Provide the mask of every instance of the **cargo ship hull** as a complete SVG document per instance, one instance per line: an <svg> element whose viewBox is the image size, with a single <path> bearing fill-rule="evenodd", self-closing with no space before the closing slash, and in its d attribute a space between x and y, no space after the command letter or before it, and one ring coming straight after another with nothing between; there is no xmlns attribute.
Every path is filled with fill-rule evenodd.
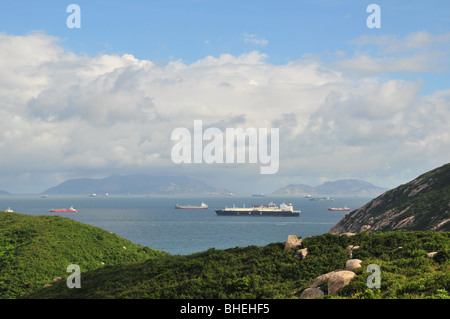
<svg viewBox="0 0 450 319"><path fill-rule="evenodd" d="M259 216L263 217L267 216L278 217L297 217L300 215L300 211L294 211L292 204L287 205L283 203L279 207L271 202L269 205L254 205L250 208L241 207L243 208L235 207L215 210L216 214L220 216Z"/></svg>
<svg viewBox="0 0 450 319"><path fill-rule="evenodd" d="M330 211L350 211L350 208L346 207L342 208L336 208L332 207L327 209Z"/></svg>
<svg viewBox="0 0 450 319"><path fill-rule="evenodd" d="M70 209L53 209L49 211L51 212L78 212L77 210L72 207L68 208Z"/></svg>
<svg viewBox="0 0 450 319"><path fill-rule="evenodd" d="M208 205L203 202L202 202L200 206L183 205L178 205L178 204L173 208L178 209L208 209Z"/></svg>
<svg viewBox="0 0 450 319"><path fill-rule="evenodd" d="M297 217L301 214L300 213L299 211L276 211L254 210L245 211L239 210L225 210L221 209L223 210L215 210L216 214L219 216L251 216L264 217L268 216L277 217Z"/></svg>

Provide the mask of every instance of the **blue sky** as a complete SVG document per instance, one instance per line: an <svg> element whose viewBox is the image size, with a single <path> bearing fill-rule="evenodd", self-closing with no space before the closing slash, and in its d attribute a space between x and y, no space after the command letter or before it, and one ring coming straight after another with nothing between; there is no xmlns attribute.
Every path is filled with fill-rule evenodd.
<svg viewBox="0 0 450 319"><path fill-rule="evenodd" d="M225 187L236 191L250 187L245 181L266 185L254 191L268 192L288 184L301 183L316 185L323 181L344 178L361 178L385 187L393 187L448 161L450 146L448 127L450 118L450 1L324 1L260 1L224 1L188 0L144 1L84 0L62 1L5 1L0 8L0 125L5 128L0 138L0 152L14 154L19 161L0 156L0 183L10 185L8 191L33 193L69 178L82 177L103 177L113 173L157 172L189 174L210 182L222 180ZM256 167L202 166L181 167L168 164L170 131L179 126L191 127L194 119L202 119L206 125L245 125L249 127L280 125L281 151L280 172L274 176L258 176ZM74 3L81 7L81 29L69 29L66 24L68 5ZM373 2L381 7L381 28L368 29L366 8Z"/></svg>
<svg viewBox="0 0 450 319"><path fill-rule="evenodd" d="M179 59L192 62L205 56L225 53L238 54L254 49L261 49L261 45L245 42L244 33L269 41L263 48L273 63L283 63L300 58L304 54L353 49L347 42L364 34L393 34L404 36L412 32L425 30L440 33L448 30L450 6L448 1L326 1L266 1L262 0L230 1L185 0L133 1L97 0L59 1L45 0L41 1L10 1L3 3L0 12L0 26L2 31L12 34L24 35L32 31L41 31L60 38L67 49L80 54L116 53L125 52L135 55L139 59L161 60ZM372 3L380 5L382 12L382 29L368 29L366 25L366 7ZM66 7L73 2L81 7L82 29L72 30L66 27Z"/></svg>

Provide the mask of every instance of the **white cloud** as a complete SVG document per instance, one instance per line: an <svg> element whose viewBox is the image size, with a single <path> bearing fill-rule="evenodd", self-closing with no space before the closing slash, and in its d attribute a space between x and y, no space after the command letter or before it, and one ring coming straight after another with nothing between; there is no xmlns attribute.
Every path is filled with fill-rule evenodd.
<svg viewBox="0 0 450 319"><path fill-rule="evenodd" d="M257 36L256 34L251 34L245 33L243 34L244 42L247 43L248 43L260 46L267 46L269 42L265 39Z"/></svg>
<svg viewBox="0 0 450 319"><path fill-rule="evenodd" d="M379 54L387 54L402 53L414 51L431 51L440 48L444 45L448 47L450 42L450 32L446 32L441 34L432 34L426 31L417 31L408 34L404 37L400 37L395 35L389 34L376 35L366 34L359 37L348 42L362 48L368 46L375 46L377 49Z"/></svg>
<svg viewBox="0 0 450 319"><path fill-rule="evenodd" d="M448 72L450 67L448 62L450 58L450 32L436 35L430 33L426 31L419 31L408 34L404 37L400 37L388 34L380 35L364 35L349 42L351 44L357 46L354 55L350 57L340 59L335 63L335 67L346 72L362 76L392 72L407 72L411 73L422 72ZM343 55L340 51L338 54Z"/></svg>
<svg viewBox="0 0 450 319"><path fill-rule="evenodd" d="M255 183L259 177L259 166L219 165L175 166L170 159L172 129L179 127L191 128L195 119L202 119L205 127L280 127L280 169L278 174L270 177L274 186L290 178L307 179L349 176L364 177L367 172L379 172L380 178L372 180L382 185L387 176L410 165L438 165L448 160L450 153L449 121L450 117L450 93L444 90L425 96L420 95L422 83L398 79L381 80L376 76L386 68L410 68L411 60L422 56L396 56L391 67L382 66L384 62L369 56L343 59L339 68L331 67L316 59L301 59L285 65L269 64L265 54L255 51L237 56L226 54L216 57L208 56L192 64L175 61L163 66L128 55L78 56L63 50L58 44L58 39L40 33L20 37L0 34L0 178L0 182L9 182L14 191L20 191L26 185L34 185L33 191L42 191L44 186L36 182L41 179L48 187L64 178L87 174L108 174L113 172L167 170L213 178L225 183L244 178ZM350 69L367 59L363 77L349 76ZM428 42L417 34L410 42Z"/></svg>

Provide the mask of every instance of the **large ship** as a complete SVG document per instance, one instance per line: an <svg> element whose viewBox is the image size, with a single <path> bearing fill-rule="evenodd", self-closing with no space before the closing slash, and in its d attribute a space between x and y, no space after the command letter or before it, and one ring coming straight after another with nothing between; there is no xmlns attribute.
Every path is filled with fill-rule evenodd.
<svg viewBox="0 0 450 319"><path fill-rule="evenodd" d="M184 205L175 205L175 209L207 209L208 207L208 205L203 202L202 202L200 206Z"/></svg>
<svg viewBox="0 0 450 319"><path fill-rule="evenodd" d="M220 216L261 216L290 217L298 217L301 211L295 211L291 203L289 204L282 203L279 207L272 202L268 205L261 205L253 204L251 207L247 208L245 206L241 208L233 206L231 209L227 207L223 209L215 210L216 214Z"/></svg>
<svg viewBox="0 0 450 319"><path fill-rule="evenodd" d="M72 206L68 209L53 209L49 211L51 212L77 212L77 210Z"/></svg>

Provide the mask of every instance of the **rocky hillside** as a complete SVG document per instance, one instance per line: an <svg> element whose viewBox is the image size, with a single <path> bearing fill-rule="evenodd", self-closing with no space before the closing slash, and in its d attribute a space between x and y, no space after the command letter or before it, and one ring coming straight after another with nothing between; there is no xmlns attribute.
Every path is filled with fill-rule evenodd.
<svg viewBox="0 0 450 319"><path fill-rule="evenodd" d="M336 225L331 228L330 233L342 233L349 232L356 233L362 231L372 232L396 230L400 229L415 230L450 231L450 164L446 164L422 175L408 183L386 192L366 204L362 207L345 215Z"/></svg>

